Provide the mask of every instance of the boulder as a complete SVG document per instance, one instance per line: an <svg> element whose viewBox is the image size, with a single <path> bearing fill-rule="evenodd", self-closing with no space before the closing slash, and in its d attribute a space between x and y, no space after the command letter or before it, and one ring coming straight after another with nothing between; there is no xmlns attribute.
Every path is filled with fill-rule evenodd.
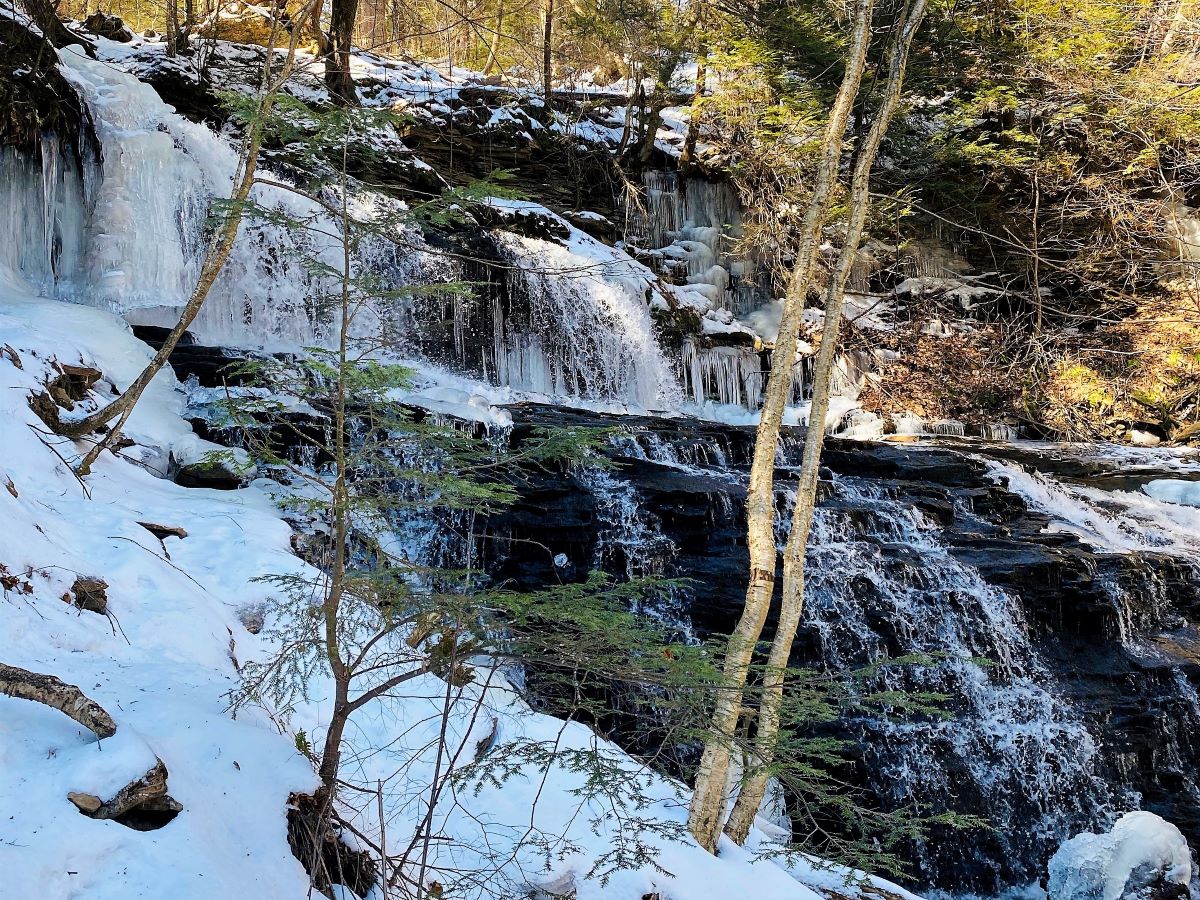
<svg viewBox="0 0 1200 900"><path fill-rule="evenodd" d="M119 16L108 14L98 10L84 20L83 25L89 31L100 36L114 41L126 43L134 40L134 33L123 21Z"/></svg>
<svg viewBox="0 0 1200 900"><path fill-rule="evenodd" d="M97 577L81 576L76 579L71 588L74 604L77 608L101 614L107 613L107 582Z"/></svg>
<svg viewBox="0 0 1200 900"><path fill-rule="evenodd" d="M195 29L195 34L200 37L245 44L282 46L287 44L289 34L295 23L285 10L278 12L269 6L237 2L220 7L216 12L202 20ZM305 33L310 30L306 24L302 26Z"/></svg>

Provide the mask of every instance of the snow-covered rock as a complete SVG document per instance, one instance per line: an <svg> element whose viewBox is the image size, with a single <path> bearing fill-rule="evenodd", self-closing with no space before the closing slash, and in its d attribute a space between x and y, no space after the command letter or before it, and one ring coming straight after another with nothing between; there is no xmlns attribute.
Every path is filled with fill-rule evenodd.
<svg viewBox="0 0 1200 900"><path fill-rule="evenodd" d="M1192 860L1186 841L1177 827L1149 811L1134 811L1121 816L1110 832L1103 834L1083 833L1065 842L1050 860L1048 893L1051 900L1121 900L1125 898L1151 899L1186 895L1186 887L1192 879Z"/></svg>

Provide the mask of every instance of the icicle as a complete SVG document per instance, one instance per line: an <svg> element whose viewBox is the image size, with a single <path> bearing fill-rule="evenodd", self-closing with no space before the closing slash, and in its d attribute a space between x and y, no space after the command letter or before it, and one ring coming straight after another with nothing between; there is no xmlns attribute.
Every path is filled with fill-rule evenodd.
<svg viewBox="0 0 1200 900"><path fill-rule="evenodd" d="M928 426L930 433L943 436L953 436L960 437L965 436L965 426L961 421L946 419L933 422Z"/></svg>
<svg viewBox="0 0 1200 900"><path fill-rule="evenodd" d="M727 347L698 348L691 339L683 341L681 357L685 385L690 399L698 405L710 400L722 404L734 404L753 410L758 406L762 388L761 364L757 353L747 348Z"/></svg>
<svg viewBox="0 0 1200 900"><path fill-rule="evenodd" d="M651 274L630 258L575 231L568 246L506 233L500 240L500 248L513 267L508 274L511 293L528 301L527 314L506 320L497 306L494 340L502 384L552 395L621 402L647 409L667 408L678 402L681 393L670 366L657 343L647 301L651 290Z"/></svg>

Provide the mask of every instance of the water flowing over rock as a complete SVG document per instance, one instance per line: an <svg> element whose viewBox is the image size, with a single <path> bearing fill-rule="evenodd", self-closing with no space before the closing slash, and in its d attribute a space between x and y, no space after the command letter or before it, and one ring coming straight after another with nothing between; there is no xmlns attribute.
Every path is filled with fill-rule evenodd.
<svg viewBox="0 0 1200 900"><path fill-rule="evenodd" d="M1193 772L1199 759L1195 640L1188 625L1200 596L1200 569L1192 553L1129 554L1078 537L1067 514L1048 512L1022 494L1025 481L1038 481L1059 497L1088 492L1071 516L1107 521L1124 496L976 455L831 440L809 558L808 602L793 662L839 672L914 653L933 655L929 665L889 667L861 687L946 693L949 716L861 715L844 717L833 732L857 747L852 780L888 808L921 808L977 814L992 823L990 830L935 830L928 840L907 850L922 884L989 894L1037 881L1058 844L1083 830L1108 827L1121 811L1147 804L1194 836L1200 823L1200 795ZM523 502L490 525L489 571L526 588L600 565L619 577L646 572L690 579L667 614L684 614L698 635L729 631L743 602L745 564L743 509L752 431L685 420L618 419L543 407L515 408L514 443L533 424L618 426L610 453L619 465L600 480L589 474L531 480ZM779 458L778 511L786 522L799 444L788 436ZM1126 500L1164 528L1178 510L1131 493ZM1105 485L1103 460L1080 461L1098 471L1092 484ZM1034 453L1029 461L1053 470L1053 455Z"/></svg>
<svg viewBox="0 0 1200 900"><path fill-rule="evenodd" d="M1194 505L1200 466L1158 448L1083 450L992 442L1016 438L1015 426L904 415L893 423L900 436L936 435L935 447L830 440L809 556L807 609L794 654L795 663L834 674L913 654L927 663L877 670L857 684L862 692L905 690L947 695L947 716L853 712L827 728L854 749L844 777L880 807L982 816L991 829L939 829L903 848L917 885L990 895L1036 883L1050 868L1053 900L1119 900L1108 882L1181 885L1187 841L1200 842L1200 511ZM378 525L380 544L431 565L478 565L496 582L524 589L581 579L596 567L621 580L651 575L685 580L658 604L639 609L687 640L729 632L744 600L746 479L753 442L752 426L778 325L776 293L737 245L743 222L733 186L650 169L633 195L609 197L611 218L502 199L479 202L451 226L411 225L363 244L357 261L391 287L465 282L468 289L389 304L376 310L420 380L405 402L518 449L542 425L606 429L611 467L539 468L521 473L519 502L481 523L478 542L450 523L414 516ZM0 279L24 279L42 294L119 312L148 340L159 340L193 286L212 200L226 194L238 164L233 140L177 113L147 84L115 65L65 50L61 70L90 114L93 135L44 131L32 142L0 148ZM198 432L236 447L239 437L208 420L227 365L254 350L287 351L329 339L318 298L329 288L301 256L338 264L340 249L328 236L275 223L246 221L229 265L189 338L171 357ZM883 357L856 347L839 361L834 419L850 437L878 438L884 420L854 409L858 391ZM337 229L318 202L265 184L254 199L282 217ZM231 489L243 482L240 470L199 471L203 458L185 453L194 436L176 442L175 479ZM801 444L789 429L777 457L777 514L787 523ZM399 192L363 191L353 199L363 217L402 209ZM910 291L950 276L932 255L915 254ZM794 402L809 392L808 361L795 359ZM1150 828L1158 858L1132 838ZM393 100L382 73L369 96ZM476 86L471 110L485 109L489 93ZM736 425L688 418L696 409ZM870 273L857 272L855 289L870 289ZM323 428L315 414L296 426ZM1148 824L1153 813L1179 827ZM314 452L296 464L320 466Z"/></svg>

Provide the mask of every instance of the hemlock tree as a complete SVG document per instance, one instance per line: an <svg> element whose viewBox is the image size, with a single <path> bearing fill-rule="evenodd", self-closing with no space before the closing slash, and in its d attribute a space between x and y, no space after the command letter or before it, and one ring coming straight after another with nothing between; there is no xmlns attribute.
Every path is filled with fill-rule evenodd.
<svg viewBox="0 0 1200 900"><path fill-rule="evenodd" d="M540 688L568 700L561 712L569 719L595 720L606 713L601 684L664 695L708 679L702 648L679 645L629 610L661 587L653 579L617 584L600 575L531 594L489 583L474 565L474 523L514 499L513 476L519 467L562 465L584 457L597 464L596 450L608 433L548 429L505 453L481 436L405 408L396 398L410 373L386 362L388 306L412 299L414 289L392 282L360 252L368 242L384 241L413 214L404 208L363 219L353 215L356 187L342 170L329 183L294 189L324 209L322 220L284 219L278 210L249 206L245 214L326 235L336 227L337 262L327 253L307 261L319 290L311 306L326 314L331 347L309 349L304 359L246 363L240 376L254 378L254 388L228 392L226 425L237 430L259 464L280 480L282 501L313 536L306 554L318 571L264 576L280 593L265 615L273 652L245 665L232 705L261 704L283 723L302 701L325 701L324 734L296 733L297 747L313 761L320 785L311 796L294 798L290 829L294 846L319 891L344 883L359 892L376 880L407 895L436 896L432 884L471 883L502 877L504 853L466 872L447 872L436 812L460 790L501 783L525 770L559 768L579 775L584 785L570 801L584 807L600 799L629 829L590 873L601 878L616 868L650 864L649 836L680 837L682 828L638 813L650 801L622 758L600 747L574 751L540 739L503 740L496 748L476 746L473 724L487 720L491 690L503 684L502 665L535 668ZM345 765L349 747L356 761L386 749L347 740L355 718L402 687L409 692L434 689L435 738L397 763L396 784L422 784L417 800L398 813L384 813L385 784L360 783ZM288 100L268 126L284 129L305 118L315 171L340 141L344 148L390 115L357 109L307 110ZM442 527L457 535L458 555L442 564L411 554L402 535L415 518L425 531ZM378 837L354 833L373 850L370 860L341 846L340 833L356 827L347 813L363 796L378 804ZM531 831L518 843L550 854L569 851L568 838ZM422 215L452 216L460 191L430 210Z"/></svg>

